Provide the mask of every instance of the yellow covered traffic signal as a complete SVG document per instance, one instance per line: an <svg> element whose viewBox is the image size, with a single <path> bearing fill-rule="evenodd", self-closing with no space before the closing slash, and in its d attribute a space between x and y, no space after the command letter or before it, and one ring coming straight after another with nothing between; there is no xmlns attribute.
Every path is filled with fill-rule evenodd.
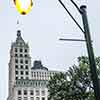
<svg viewBox="0 0 100 100"><path fill-rule="evenodd" d="M30 11L33 4L32 0L14 0L14 3L18 12L22 15L24 15L28 14L29 10Z"/></svg>

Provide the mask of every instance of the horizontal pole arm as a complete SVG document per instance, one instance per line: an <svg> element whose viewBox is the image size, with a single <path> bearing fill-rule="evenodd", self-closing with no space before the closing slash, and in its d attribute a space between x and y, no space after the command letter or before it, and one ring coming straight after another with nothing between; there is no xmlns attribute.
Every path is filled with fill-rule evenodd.
<svg viewBox="0 0 100 100"><path fill-rule="evenodd" d="M67 41L78 41L85 42L87 40L79 39L65 39L61 38L58 40Z"/></svg>

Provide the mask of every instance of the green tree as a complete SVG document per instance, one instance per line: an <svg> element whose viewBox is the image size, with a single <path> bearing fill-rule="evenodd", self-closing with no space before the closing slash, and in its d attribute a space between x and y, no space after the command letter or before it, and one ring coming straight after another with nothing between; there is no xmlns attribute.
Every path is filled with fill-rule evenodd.
<svg viewBox="0 0 100 100"><path fill-rule="evenodd" d="M78 57L78 62L77 66L76 64L69 68L69 69L66 73L62 73L56 74L52 77L51 78L48 84L49 98L50 100L54 99L52 100L95 100L93 89L93 87L90 75L91 75L90 73L89 66L89 62L87 57L81 56L83 57ZM99 77L100 75L100 57L97 57L96 60L97 68L99 69L97 70Z"/></svg>
<svg viewBox="0 0 100 100"><path fill-rule="evenodd" d="M51 79L48 84L49 98L49 100L53 100L51 99L56 100L65 100L65 98L69 98L67 96L68 92L65 91L69 91L69 89L70 83L67 81L64 73L58 73L60 74L55 74L53 78L52 76ZM66 87L66 88L65 89L65 87Z"/></svg>
<svg viewBox="0 0 100 100"><path fill-rule="evenodd" d="M77 98L79 100L93 100L89 98L91 97L94 98L93 88L92 83L90 76L89 64L88 59L87 57L79 57L78 60L78 65L74 65L68 69L70 70L67 71L67 76L69 79L71 83L70 88L71 86L72 92L71 90L72 97Z"/></svg>

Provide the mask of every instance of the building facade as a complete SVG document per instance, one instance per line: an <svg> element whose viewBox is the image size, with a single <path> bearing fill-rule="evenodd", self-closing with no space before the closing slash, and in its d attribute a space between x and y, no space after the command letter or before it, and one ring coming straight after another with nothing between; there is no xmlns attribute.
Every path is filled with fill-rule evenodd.
<svg viewBox="0 0 100 100"><path fill-rule="evenodd" d="M34 61L33 66L31 64L31 57L29 51L29 46L23 39L21 35L21 31L19 29L17 32L17 36L16 41L11 44L10 56L9 67L9 82L8 87L9 85L8 94L8 99L6 100L48 100L48 92L47 85L48 81L50 78L50 76L52 76L56 73L60 73L56 71L51 71L47 68L42 65L41 61Z"/></svg>

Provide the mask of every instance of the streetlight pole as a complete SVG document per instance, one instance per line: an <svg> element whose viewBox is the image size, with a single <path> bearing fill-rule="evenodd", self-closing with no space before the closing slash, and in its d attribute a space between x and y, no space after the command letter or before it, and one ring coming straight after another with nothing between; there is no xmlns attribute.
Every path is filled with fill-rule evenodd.
<svg viewBox="0 0 100 100"><path fill-rule="evenodd" d="M90 66L91 76L91 78L93 82L93 86L96 99L96 100L100 100L100 86L98 77L97 72L96 63L94 58L93 47L92 46L90 32L88 22L86 10L86 6L84 5L83 4L80 8L80 14L81 12L83 22L84 30L85 33L84 34L85 40L86 38L86 43L88 54Z"/></svg>
<svg viewBox="0 0 100 100"><path fill-rule="evenodd" d="M100 86L98 77L97 72L96 63L94 58L94 54L92 44L90 33L88 22L87 16L86 7L87 6L83 5L79 8L76 3L72 0L71 1L77 9L81 15L82 17L83 24L84 28L84 30L82 29L80 25L79 25L75 19L68 10L62 2L61 0L58 0L63 7L67 12L69 15L73 20L76 24L81 30L84 34L84 35L86 42L87 49L89 60L90 67L91 77L93 83L93 87L96 99L96 100L100 100ZM60 39L63 40L67 40L65 39Z"/></svg>

